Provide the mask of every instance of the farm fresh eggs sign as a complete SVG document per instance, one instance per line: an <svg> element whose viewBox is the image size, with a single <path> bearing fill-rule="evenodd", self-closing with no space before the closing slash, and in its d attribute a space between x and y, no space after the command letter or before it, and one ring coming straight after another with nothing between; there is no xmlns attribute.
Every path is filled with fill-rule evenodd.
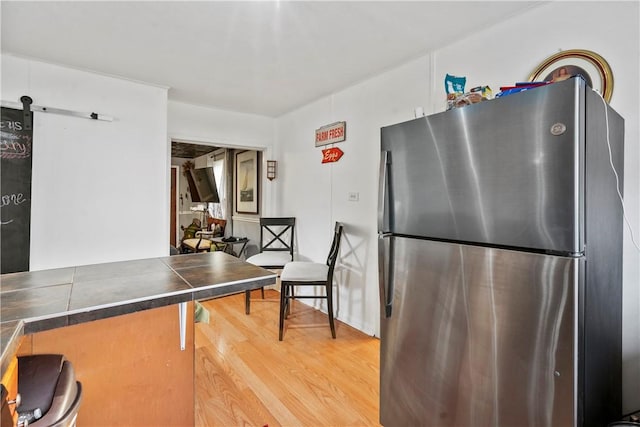
<svg viewBox="0 0 640 427"><path fill-rule="evenodd" d="M317 147L343 141L346 139L346 122L342 121L343 122L338 122L328 125L322 127L316 130L315 135L315 146Z"/></svg>

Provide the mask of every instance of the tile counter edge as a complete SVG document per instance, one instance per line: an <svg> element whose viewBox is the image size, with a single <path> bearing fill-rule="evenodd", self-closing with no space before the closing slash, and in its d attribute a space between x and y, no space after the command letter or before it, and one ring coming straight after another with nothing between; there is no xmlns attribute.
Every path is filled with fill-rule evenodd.
<svg viewBox="0 0 640 427"><path fill-rule="evenodd" d="M17 351L20 340L24 333L24 323L21 319L16 321L8 322L2 326L2 344L2 353L0 361L0 371L3 375L10 362L12 357Z"/></svg>
<svg viewBox="0 0 640 427"><path fill-rule="evenodd" d="M213 284L194 285L185 280L189 288L172 292L154 294L139 298L101 305L97 305L75 310L61 310L57 312L45 315L13 320L1 323L2 333L0 364L3 373L17 350L22 336L34 333L93 321L181 303L191 301L219 297L247 290L254 289L276 283L277 275L267 270L259 269L265 271L258 274L248 273L250 277ZM216 257L225 263L232 264L240 263L246 265L243 261L232 259L220 259L220 255L215 255L212 259ZM205 267L207 262L194 265L188 267L195 268ZM169 266L174 274L180 275L173 266ZM162 261L168 259L163 256Z"/></svg>

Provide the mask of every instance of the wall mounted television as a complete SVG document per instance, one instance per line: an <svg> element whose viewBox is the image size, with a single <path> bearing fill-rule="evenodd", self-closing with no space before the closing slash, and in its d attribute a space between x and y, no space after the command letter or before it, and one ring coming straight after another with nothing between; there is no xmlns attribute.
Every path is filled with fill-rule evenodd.
<svg viewBox="0 0 640 427"><path fill-rule="evenodd" d="M212 167L205 167L207 168L190 169L187 175L187 180L192 202L204 202L219 203L219 196L217 190L213 169Z"/></svg>

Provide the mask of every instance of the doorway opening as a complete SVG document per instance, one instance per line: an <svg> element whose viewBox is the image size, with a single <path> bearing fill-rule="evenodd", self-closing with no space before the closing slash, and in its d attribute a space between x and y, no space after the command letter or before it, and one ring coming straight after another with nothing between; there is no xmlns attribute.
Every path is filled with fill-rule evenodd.
<svg viewBox="0 0 640 427"><path fill-rule="evenodd" d="M234 228L246 237L252 233L252 227L248 230L241 224L235 227L233 219L237 215L234 195L236 180L235 164L238 153L255 152L257 161L256 168L257 181L259 181L259 166L263 151L253 148L247 149L235 147L172 139L171 144L171 165L172 171L170 205L171 212L170 235L170 245L179 248L185 231L196 219L201 228L207 228L207 220L218 219L227 221L225 235L233 235ZM190 192L185 172L189 168L197 169L206 168L212 168L216 187L219 198L219 203L208 203L194 202ZM256 210L255 222L258 222L258 210ZM175 182L173 178L174 172L176 177ZM261 202L258 197L257 203Z"/></svg>

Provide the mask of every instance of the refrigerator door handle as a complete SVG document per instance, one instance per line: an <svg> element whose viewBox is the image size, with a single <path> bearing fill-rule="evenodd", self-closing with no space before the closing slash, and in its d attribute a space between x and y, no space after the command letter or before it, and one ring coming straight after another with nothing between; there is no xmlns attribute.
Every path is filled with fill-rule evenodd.
<svg viewBox="0 0 640 427"><path fill-rule="evenodd" d="M388 167L391 158L389 151L381 151L379 177L378 208L378 228L379 232L387 231L391 230L389 226L390 222L388 216L388 191L387 193L388 185Z"/></svg>
<svg viewBox="0 0 640 427"><path fill-rule="evenodd" d="M393 257L393 241L391 233L378 233L378 253L379 275L380 301L381 311L381 315L387 318L391 317L393 300L393 276L394 278L392 261Z"/></svg>

